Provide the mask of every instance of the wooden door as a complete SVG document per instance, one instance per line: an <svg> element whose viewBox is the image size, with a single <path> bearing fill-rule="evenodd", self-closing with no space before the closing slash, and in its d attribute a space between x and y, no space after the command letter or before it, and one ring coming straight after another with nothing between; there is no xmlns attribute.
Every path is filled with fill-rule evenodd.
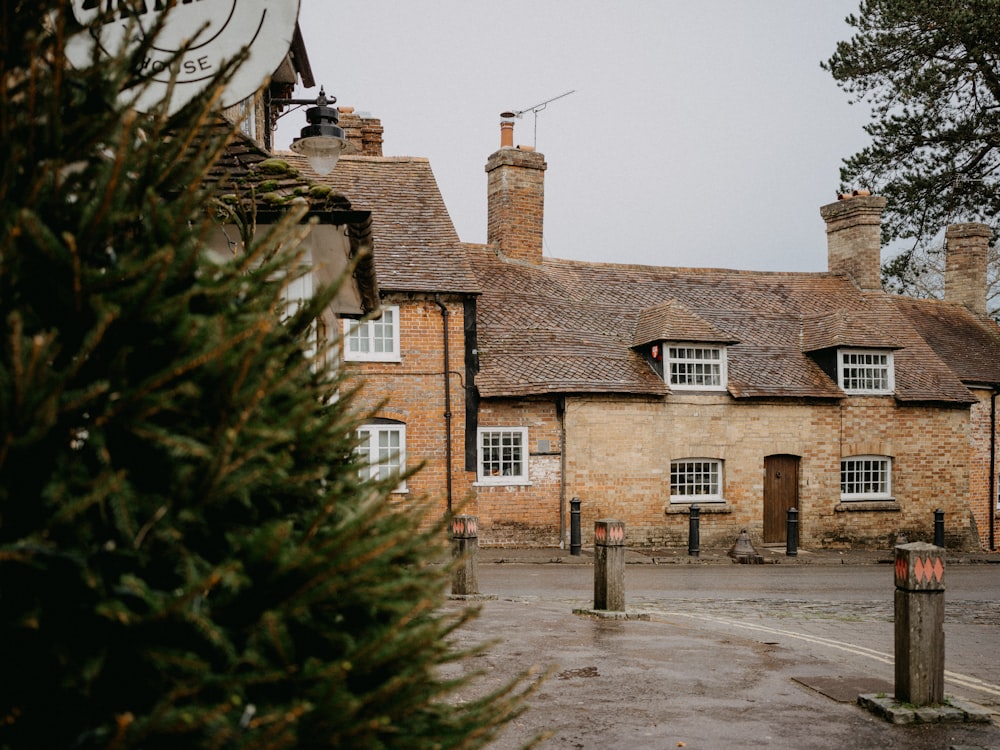
<svg viewBox="0 0 1000 750"><path fill-rule="evenodd" d="M764 514L763 533L764 543L785 543L787 539L787 510L798 507L799 477L799 457L791 455L772 455L765 458L764 502L763 500Z"/></svg>

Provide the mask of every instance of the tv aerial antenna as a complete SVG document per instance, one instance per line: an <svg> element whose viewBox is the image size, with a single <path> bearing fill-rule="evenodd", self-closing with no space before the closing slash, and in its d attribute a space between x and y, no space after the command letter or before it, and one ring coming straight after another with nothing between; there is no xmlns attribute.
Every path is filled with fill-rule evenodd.
<svg viewBox="0 0 1000 750"><path fill-rule="evenodd" d="M537 147L537 117L538 113L544 110L550 103L575 93L575 89L564 93L527 108L517 111L506 111L499 114L503 118L516 118L520 119L525 113L530 112L534 115L533 123L534 125L533 147Z"/></svg>

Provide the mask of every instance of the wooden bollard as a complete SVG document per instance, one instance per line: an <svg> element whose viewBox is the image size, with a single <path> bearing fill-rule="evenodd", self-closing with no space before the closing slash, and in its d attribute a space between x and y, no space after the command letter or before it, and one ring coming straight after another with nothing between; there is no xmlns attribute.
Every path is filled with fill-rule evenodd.
<svg viewBox="0 0 1000 750"><path fill-rule="evenodd" d="M478 593L477 559L478 553L478 517L473 515L455 515L453 519L452 527L453 549L453 557L458 559L452 578L452 594L460 596L473 595Z"/></svg>
<svg viewBox="0 0 1000 750"><path fill-rule="evenodd" d="M934 545L918 542L895 546L895 697L897 701L922 706L941 704L944 699L944 573L943 548Z"/></svg>
<svg viewBox="0 0 1000 750"><path fill-rule="evenodd" d="M594 540L595 548L594 579L594 610L625 611L625 586L624 579L625 557L625 526L623 521L615 520L597 520L595 524Z"/></svg>

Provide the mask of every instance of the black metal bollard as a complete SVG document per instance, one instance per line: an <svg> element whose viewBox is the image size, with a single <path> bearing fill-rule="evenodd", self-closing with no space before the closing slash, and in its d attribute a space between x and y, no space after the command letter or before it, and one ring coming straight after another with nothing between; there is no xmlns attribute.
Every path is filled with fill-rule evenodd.
<svg viewBox="0 0 1000 750"><path fill-rule="evenodd" d="M700 509L698 505L694 504L689 507L689 527L688 556L699 557L700 553Z"/></svg>
<svg viewBox="0 0 1000 750"><path fill-rule="evenodd" d="M787 510L786 556L791 557L796 557L798 549L798 535L799 531L798 510L794 507Z"/></svg>
<svg viewBox="0 0 1000 750"><path fill-rule="evenodd" d="M934 520L934 544L939 547L944 547L944 512L941 508L934 511L935 522Z"/></svg>
<svg viewBox="0 0 1000 750"><path fill-rule="evenodd" d="M581 555L581 512L580 508L581 502L578 497L573 497L570 502L571 509L570 532L570 555L577 556Z"/></svg>

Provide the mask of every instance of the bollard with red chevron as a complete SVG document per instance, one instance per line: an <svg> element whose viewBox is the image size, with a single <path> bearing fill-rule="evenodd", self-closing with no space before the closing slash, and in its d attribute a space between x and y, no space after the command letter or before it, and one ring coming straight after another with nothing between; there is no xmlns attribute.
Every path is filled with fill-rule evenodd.
<svg viewBox="0 0 1000 750"><path fill-rule="evenodd" d="M594 537L594 610L625 611L625 525L623 521L614 519L595 520Z"/></svg>
<svg viewBox="0 0 1000 750"><path fill-rule="evenodd" d="M895 570L895 584L897 588L909 591L923 591L944 590L944 563L942 557L945 549L928 543L916 542L896 547Z"/></svg>
<svg viewBox="0 0 1000 750"><path fill-rule="evenodd" d="M895 699L921 707L940 704L944 699L944 661L945 657L944 614L944 549L931 544L916 542L895 547Z"/></svg>

